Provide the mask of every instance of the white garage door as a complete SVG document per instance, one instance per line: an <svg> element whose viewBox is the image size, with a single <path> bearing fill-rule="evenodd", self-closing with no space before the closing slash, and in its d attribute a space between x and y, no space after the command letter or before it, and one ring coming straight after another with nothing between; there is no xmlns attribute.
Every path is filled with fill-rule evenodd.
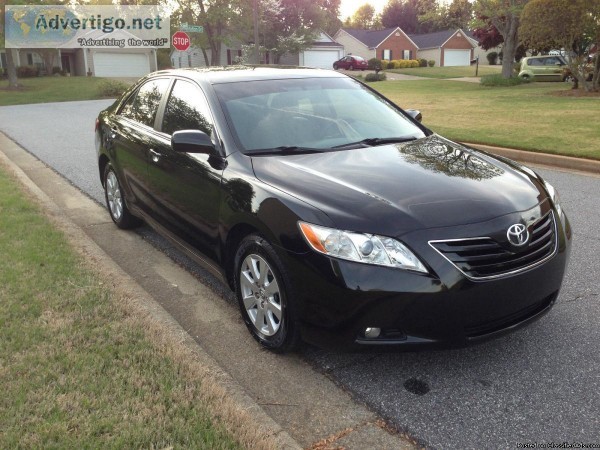
<svg viewBox="0 0 600 450"><path fill-rule="evenodd" d="M305 66L321 68L332 69L333 63L342 57L339 51L335 50L308 50L304 52L304 61L303 65Z"/></svg>
<svg viewBox="0 0 600 450"><path fill-rule="evenodd" d="M470 58L471 50L458 50L444 49L444 66L470 66Z"/></svg>
<svg viewBox="0 0 600 450"><path fill-rule="evenodd" d="M140 77L150 73L150 68L148 55L144 53L127 53L105 52L98 52L94 54L94 62L95 76L100 77Z"/></svg>

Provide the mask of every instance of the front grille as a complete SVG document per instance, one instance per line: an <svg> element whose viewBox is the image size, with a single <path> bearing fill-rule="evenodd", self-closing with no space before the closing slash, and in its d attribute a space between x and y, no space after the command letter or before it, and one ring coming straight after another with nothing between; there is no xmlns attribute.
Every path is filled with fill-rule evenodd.
<svg viewBox="0 0 600 450"><path fill-rule="evenodd" d="M507 244L503 244L489 237L483 237L441 241L431 241L430 245L468 277L474 279L481 279L494 278L519 272L540 264L555 254L557 246L557 240L555 220L552 212L550 212L536 222L529 226L530 239L528 244L523 249L513 248Z"/></svg>

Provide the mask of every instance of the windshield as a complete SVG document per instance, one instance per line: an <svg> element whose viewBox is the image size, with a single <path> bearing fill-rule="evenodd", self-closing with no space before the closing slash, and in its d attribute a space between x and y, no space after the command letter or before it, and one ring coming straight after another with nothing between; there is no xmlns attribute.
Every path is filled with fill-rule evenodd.
<svg viewBox="0 0 600 450"><path fill-rule="evenodd" d="M408 139L425 137L424 132L385 100L350 78L301 78L299 79L265 80L218 84L214 86L228 121L242 151L249 153L273 149L307 148L314 149L330 149L375 138L384 139L391 138Z"/></svg>

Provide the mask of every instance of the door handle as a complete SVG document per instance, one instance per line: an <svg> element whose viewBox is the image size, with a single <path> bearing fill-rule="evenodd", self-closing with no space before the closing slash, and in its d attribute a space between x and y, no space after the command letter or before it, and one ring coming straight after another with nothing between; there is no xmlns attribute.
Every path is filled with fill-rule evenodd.
<svg viewBox="0 0 600 450"><path fill-rule="evenodd" d="M161 154L152 149L149 149L149 153L153 162L157 163L159 161Z"/></svg>

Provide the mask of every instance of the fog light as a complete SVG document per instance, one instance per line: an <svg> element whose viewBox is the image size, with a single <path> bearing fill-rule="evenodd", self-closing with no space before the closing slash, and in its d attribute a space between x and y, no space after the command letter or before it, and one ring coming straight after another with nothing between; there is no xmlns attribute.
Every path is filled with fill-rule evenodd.
<svg viewBox="0 0 600 450"><path fill-rule="evenodd" d="M364 334L366 338L369 338L374 339L379 337L381 333L381 329L380 328L372 327L367 327L365 330Z"/></svg>

